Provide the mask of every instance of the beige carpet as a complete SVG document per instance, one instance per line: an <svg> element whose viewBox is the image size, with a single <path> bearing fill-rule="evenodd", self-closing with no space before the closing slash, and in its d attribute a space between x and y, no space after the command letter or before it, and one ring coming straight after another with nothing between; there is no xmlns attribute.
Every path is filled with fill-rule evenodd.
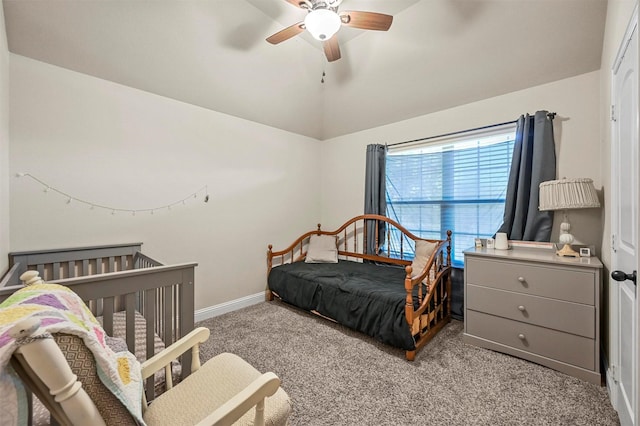
<svg viewBox="0 0 640 426"><path fill-rule="evenodd" d="M256 305L198 323L211 329L213 335L201 348L202 358L207 359L221 352L237 353L261 371L273 371L281 378L283 387L292 399L294 408L290 425L615 425L619 424L617 414L611 407L606 389L523 360L462 343L462 322L454 321L443 329L417 356L414 362L404 360L404 352L379 343L365 336L279 302L270 302Z"/></svg>

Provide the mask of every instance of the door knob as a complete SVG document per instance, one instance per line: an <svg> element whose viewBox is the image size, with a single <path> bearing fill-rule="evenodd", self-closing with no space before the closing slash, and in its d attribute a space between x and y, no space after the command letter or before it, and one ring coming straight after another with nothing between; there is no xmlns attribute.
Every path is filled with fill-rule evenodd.
<svg viewBox="0 0 640 426"><path fill-rule="evenodd" d="M611 276L614 280L619 281L623 281L628 280L632 281L634 285L636 285L636 281L637 271L634 270L631 274L626 274L625 272L618 270L611 272Z"/></svg>

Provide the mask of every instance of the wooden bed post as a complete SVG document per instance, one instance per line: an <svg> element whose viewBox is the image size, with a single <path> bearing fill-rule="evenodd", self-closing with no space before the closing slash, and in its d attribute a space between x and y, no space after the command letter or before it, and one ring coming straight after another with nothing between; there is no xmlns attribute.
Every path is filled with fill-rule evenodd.
<svg viewBox="0 0 640 426"><path fill-rule="evenodd" d="M414 310L412 292L413 294L412 277L412 266L408 264L405 268L406 273L404 286L407 293L406 297L405 310L405 318L410 328L412 327L413 323Z"/></svg>
<svg viewBox="0 0 640 426"><path fill-rule="evenodd" d="M407 265L405 268L406 275L405 278L405 289L407 293L405 307L405 318L407 322L409 329L411 329L413 325L414 318L414 314L413 299L412 295L413 291L412 280L412 269L413 269L411 265ZM405 352L405 356L408 361L413 361L415 358L416 350L408 350Z"/></svg>
<svg viewBox="0 0 640 426"><path fill-rule="evenodd" d="M272 251L273 247L272 244L268 244L267 261L267 267L268 265L267 273L267 277L268 277L273 265L273 255ZM271 301L275 298L274 297L272 293L267 284L267 287L265 295L266 301Z"/></svg>

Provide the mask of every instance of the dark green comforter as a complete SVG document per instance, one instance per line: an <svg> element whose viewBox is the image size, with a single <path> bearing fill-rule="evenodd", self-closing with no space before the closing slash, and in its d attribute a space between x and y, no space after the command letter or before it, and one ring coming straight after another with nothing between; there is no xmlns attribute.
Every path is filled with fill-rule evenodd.
<svg viewBox="0 0 640 426"><path fill-rule="evenodd" d="M383 266L342 260L335 264L308 264L301 261L272 268L268 280L269 288L280 296L281 300L306 310L314 310L346 326L366 334L384 343L406 350L415 350L415 343L405 318L404 308L406 297L404 286L405 268L393 266Z"/></svg>

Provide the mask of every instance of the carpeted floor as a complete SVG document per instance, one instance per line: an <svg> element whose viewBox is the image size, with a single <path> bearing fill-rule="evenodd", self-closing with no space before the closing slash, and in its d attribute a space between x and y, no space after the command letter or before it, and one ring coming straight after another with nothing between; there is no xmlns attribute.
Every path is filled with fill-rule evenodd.
<svg viewBox="0 0 640 426"><path fill-rule="evenodd" d="M200 349L204 360L222 352L237 353L261 371L273 371L281 378L282 385L293 401L292 425L619 425L619 420L609 401L606 389L523 360L462 343L463 323L455 321L448 325L410 363L404 359L404 352L381 344L359 333L278 302L266 302L198 323L212 330L211 338Z"/></svg>

